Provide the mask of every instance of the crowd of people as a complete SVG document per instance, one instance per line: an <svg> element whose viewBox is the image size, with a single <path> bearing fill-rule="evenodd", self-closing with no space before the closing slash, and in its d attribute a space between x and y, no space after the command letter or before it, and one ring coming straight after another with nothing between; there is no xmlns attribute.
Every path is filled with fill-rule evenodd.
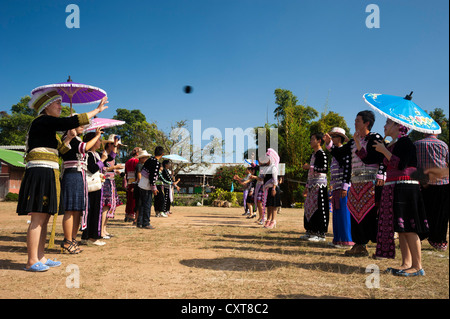
<svg viewBox="0 0 450 319"><path fill-rule="evenodd" d="M273 149L269 148L266 153L266 159L262 162L253 161L247 169L247 175L242 178L237 175L233 176L234 181L235 180L243 186L244 207L245 211L243 215L250 219L257 217L256 211L259 213L256 222L266 228L271 229L276 228L276 218L281 206L281 193L280 184L283 180L279 174L279 168L280 158L277 152Z"/></svg>
<svg viewBox="0 0 450 319"><path fill-rule="evenodd" d="M413 143L408 135L408 128L389 119L384 126L384 136L371 131L375 120L374 112L365 110L358 113L355 120L355 133L352 139L348 138L344 129L336 127L327 133L313 133L309 142L313 153L309 163L303 164L303 169L308 171L305 194L304 221L305 234L299 238L311 242L325 242L332 210L333 232L332 246L346 247L345 256L370 256L366 246L370 242L376 243L376 250L372 257L394 259L396 234L399 240L402 262L400 266L388 268L388 272L400 276L420 276L425 274L421 260L421 242L426 238L435 249L447 250L448 204L448 146L433 135ZM78 254L83 251L81 244L103 245L114 235L107 231L108 219L114 218L116 208L121 205L114 178L118 170L125 170L124 184L127 194L125 221L143 229L154 229L150 222L152 202L156 217L169 217L174 190L179 188L171 172L171 162L163 159L164 148L158 145L152 154L138 147L134 148L130 158L124 165L115 163L121 144L119 136L113 134L102 141L102 129L84 133L90 119L106 109L107 97L103 98L96 109L61 119L61 97L55 89L48 89L35 94L29 104L39 114L33 121L27 135L26 152L26 168L20 190L17 211L18 215L32 215L27 234L27 246L28 258L25 271L44 271L60 265L59 261L47 259L44 252L49 216L63 213L61 251L70 254ZM279 173L280 157L274 149L268 148L265 158L249 163L246 177L233 176L243 186L245 215L267 229L275 229L281 205L281 177ZM80 244L76 239L79 230L83 231ZM331 164L324 149L331 153ZM65 135L59 138L58 131L64 131ZM386 136L392 138L389 143L385 141ZM60 157L62 161L61 172L59 161Z"/></svg>
<svg viewBox="0 0 450 319"><path fill-rule="evenodd" d="M449 201L448 194L448 172L449 152L447 144L431 134L413 143L408 135L410 129L388 118L384 127L384 136L371 131L376 118L372 111L366 110L358 113L355 119L355 133L352 139L348 138L344 129L337 127L326 133L315 133L311 135L310 144L313 152L309 163L303 164L303 169L308 171L305 193L304 214L303 218L305 233L299 239L314 242L325 242L332 212L333 239L330 244L335 247L346 248L345 256L359 257L370 256L366 245L371 242L376 244L375 252L371 257L377 259L395 259L396 241L398 237L402 259L401 266L387 268L387 272L399 276L424 276L421 258L421 242L427 238L431 246L438 250L446 250L448 246L447 238ZM258 223L269 229L275 228L277 212L280 207L280 191L276 169L262 169L270 165L277 165L279 158L275 151L269 149L267 155L269 162L258 165L252 163L247 169L247 177L234 176L234 179L244 186L244 204L247 218L255 218L258 211ZM331 154L331 164L324 149L325 147Z"/></svg>

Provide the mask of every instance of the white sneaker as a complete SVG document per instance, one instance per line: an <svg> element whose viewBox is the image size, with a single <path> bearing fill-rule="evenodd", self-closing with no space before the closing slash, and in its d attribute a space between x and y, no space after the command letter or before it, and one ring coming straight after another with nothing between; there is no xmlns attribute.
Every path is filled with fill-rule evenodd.
<svg viewBox="0 0 450 319"><path fill-rule="evenodd" d="M161 212L160 215L162 217L169 217L163 212Z"/></svg>
<svg viewBox="0 0 450 319"><path fill-rule="evenodd" d="M314 235L312 236L311 236L306 240L313 242L319 242L320 240L318 236Z"/></svg>

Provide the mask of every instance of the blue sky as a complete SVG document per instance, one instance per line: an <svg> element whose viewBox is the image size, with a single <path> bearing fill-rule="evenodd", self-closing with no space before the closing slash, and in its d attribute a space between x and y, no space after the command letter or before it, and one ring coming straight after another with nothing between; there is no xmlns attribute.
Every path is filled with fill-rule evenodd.
<svg viewBox="0 0 450 319"><path fill-rule="evenodd" d="M74 81L101 87L108 93L110 108L101 117L113 117L116 108L140 109L150 122L155 120L160 128L168 132L171 125L180 120L202 120L202 130L211 127L219 128L224 136L224 128L251 127L265 124L267 113L269 122L274 123L274 89L279 88L291 90L301 101L323 112L328 99L328 110L337 112L344 116L353 134L353 121L357 112L368 108L361 97L366 92L404 95L414 90L413 100L425 109L443 108L448 116L449 86L449 4L448 0L418 1L413 0L377 1L343 0L339 1L311 0L256 0L78 1L41 1L1 0L0 8L0 111L9 111L11 106L37 86L66 81L69 74ZM66 5L76 3L80 9L80 29L66 28ZM366 28L366 6L373 3L380 7L380 29ZM385 119L378 114L374 130L381 132ZM193 85L193 94L185 94L182 89L186 85ZM76 107L78 112L88 110L89 106Z"/></svg>

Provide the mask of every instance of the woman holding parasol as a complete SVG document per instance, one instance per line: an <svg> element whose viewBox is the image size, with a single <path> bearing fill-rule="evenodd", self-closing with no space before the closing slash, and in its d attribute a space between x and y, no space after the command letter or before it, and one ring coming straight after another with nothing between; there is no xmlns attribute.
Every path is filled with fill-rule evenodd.
<svg viewBox="0 0 450 319"><path fill-rule="evenodd" d="M387 270L395 275L406 276L417 276L424 275L421 262L421 240L427 238L429 231L425 209L418 181L411 178L411 174L415 171L417 166L416 147L407 135L408 128L388 118L384 127L385 135L392 137L392 141L386 146L382 143L375 143L374 148L385 156L384 162L387 167L386 171L387 177L382 192L379 211L377 242L375 257L395 259L395 251L394 232L398 232L403 264L397 269L390 268Z"/></svg>
<svg viewBox="0 0 450 319"><path fill-rule="evenodd" d="M386 182L383 187L379 210L379 214L376 252L374 257L389 258L394 259L395 253L394 231L398 233L403 264L398 268L388 268L386 271L398 276L425 276L421 261L421 240L428 238L429 228L424 204L420 188L419 181L413 178L417 165L416 147L407 135L409 129L431 133L440 132L440 127L421 109L411 101L412 92L404 98L394 96L378 94L364 94L364 101L387 118L384 128L385 135L393 139L387 146L383 143L375 143L374 149L383 155L386 168Z"/></svg>
<svg viewBox="0 0 450 319"><path fill-rule="evenodd" d="M34 119L27 134L26 153L26 169L19 193L19 198L17 208L18 215L31 215L31 221L27 233L27 246L28 258L25 270L30 271L46 271L50 267L59 266L60 262L53 261L46 258L44 252L48 223L50 215L58 214L60 190L58 150L62 154L68 151L68 140L62 141L56 132L73 129L80 126L89 124L89 119L108 108L106 96L102 99L97 108L89 112L72 116L67 118L60 118L62 98L54 88L48 88L32 94L29 106L37 111L38 117Z"/></svg>

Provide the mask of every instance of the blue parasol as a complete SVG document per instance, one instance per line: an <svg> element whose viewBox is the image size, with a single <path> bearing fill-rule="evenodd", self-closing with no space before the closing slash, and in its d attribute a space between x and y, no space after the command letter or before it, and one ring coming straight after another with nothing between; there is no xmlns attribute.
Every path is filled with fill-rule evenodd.
<svg viewBox="0 0 450 319"><path fill-rule="evenodd" d="M245 159L245 162L250 165L252 164L252 162L252 161L247 160L249 159ZM255 163L255 165L259 165L259 164L258 160L254 160L253 163Z"/></svg>
<svg viewBox="0 0 450 319"><path fill-rule="evenodd" d="M179 156L181 155L174 154L170 154L168 155L163 155L162 157L166 159L169 159L173 161L185 162L189 162L188 160L183 157Z"/></svg>
<svg viewBox="0 0 450 319"><path fill-rule="evenodd" d="M395 122L417 131L430 134L441 134L441 128L437 122L421 108L412 101L412 92L404 97L393 96L391 95L367 93L363 95L363 98L366 103L375 110Z"/></svg>

